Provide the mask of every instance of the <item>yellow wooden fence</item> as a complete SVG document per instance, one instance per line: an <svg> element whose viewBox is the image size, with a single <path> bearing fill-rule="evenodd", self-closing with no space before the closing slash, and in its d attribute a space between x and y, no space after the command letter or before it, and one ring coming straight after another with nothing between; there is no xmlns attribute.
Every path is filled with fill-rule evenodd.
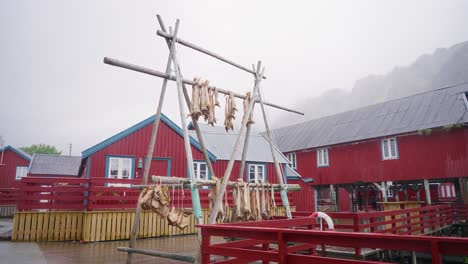
<svg viewBox="0 0 468 264"><path fill-rule="evenodd" d="M13 221L12 240L17 241L79 241L88 242L105 241L129 239L132 226L134 221L135 211L124 210L122 211L94 211L90 212L72 211L61 211L39 212L35 211L25 212L16 212ZM191 234L196 233L194 217L191 217L189 226L185 229L181 231L178 227L169 226L166 219L162 219L154 213L150 211L143 211L140 220L140 225L138 233L138 238L144 238L176 235ZM283 207L278 207L273 215L285 215L285 211ZM203 209L203 217L205 224L208 219L208 210ZM295 211L295 207L291 207L291 211Z"/></svg>

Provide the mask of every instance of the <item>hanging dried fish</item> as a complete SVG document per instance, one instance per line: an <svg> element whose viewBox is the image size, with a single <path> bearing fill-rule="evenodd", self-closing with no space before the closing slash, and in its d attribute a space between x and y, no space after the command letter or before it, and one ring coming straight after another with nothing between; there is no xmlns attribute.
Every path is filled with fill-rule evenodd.
<svg viewBox="0 0 468 264"><path fill-rule="evenodd" d="M219 101L219 93L216 87L215 86L213 90L214 92L214 98L215 106L221 107L221 105Z"/></svg>
<svg viewBox="0 0 468 264"><path fill-rule="evenodd" d="M200 78L194 78L194 83L192 87L192 95L190 107L190 114L194 119L198 121L198 119L202 113L201 114L200 105L200 87L201 89L200 82Z"/></svg>
<svg viewBox="0 0 468 264"><path fill-rule="evenodd" d="M210 105L211 107L209 111L208 122L209 125L210 123L213 127L217 121L215 115L215 108L216 104L215 91L216 90L212 89L209 91L209 95Z"/></svg>
<svg viewBox="0 0 468 264"><path fill-rule="evenodd" d="M269 218L267 207L266 195L265 190L265 184L263 180L261 180L262 187L261 192L261 218L265 220Z"/></svg>
<svg viewBox="0 0 468 264"><path fill-rule="evenodd" d="M233 121L235 118L235 113L237 110L233 92L229 92L229 95L226 96L225 114L225 118L224 125L227 132L230 130L233 130Z"/></svg>
<svg viewBox="0 0 468 264"><path fill-rule="evenodd" d="M208 194L209 199L209 203L210 213L211 213L215 203L216 198L218 195L219 191L221 187L221 180L213 176L211 179L216 181L216 183L215 185L211 187L209 195ZM220 208L217 215L216 216L216 220L220 222L223 222L225 218L225 213L223 204L221 204Z"/></svg>
<svg viewBox="0 0 468 264"><path fill-rule="evenodd" d="M208 88L209 82L210 81L206 80L205 81L201 83L201 88L200 95L201 93L200 104L200 109L205 121L206 121L210 118L209 117L210 108L212 108L210 100Z"/></svg>
<svg viewBox="0 0 468 264"><path fill-rule="evenodd" d="M250 219L251 219L251 215L252 213L251 208L250 195L250 191L248 183L244 183L243 186L244 187L243 190L242 205L241 207L243 219L246 221Z"/></svg>
<svg viewBox="0 0 468 264"><path fill-rule="evenodd" d="M247 92L246 95L246 97L243 102L243 106L244 118L247 113L249 104L252 99L251 92ZM251 124L255 123L253 119L253 111L251 111L247 124Z"/></svg>

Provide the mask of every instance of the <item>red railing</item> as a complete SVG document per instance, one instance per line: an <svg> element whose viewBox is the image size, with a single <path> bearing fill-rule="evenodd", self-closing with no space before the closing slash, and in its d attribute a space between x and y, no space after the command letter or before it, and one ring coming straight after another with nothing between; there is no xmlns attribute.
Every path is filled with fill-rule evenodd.
<svg viewBox="0 0 468 264"><path fill-rule="evenodd" d="M66 178L66 177L55 178L35 177L23 177L19 184L18 211L41 209L52 210L82 210L86 208L85 196L87 179Z"/></svg>
<svg viewBox="0 0 468 264"><path fill-rule="evenodd" d="M18 198L19 194L19 189L17 188L0 188L0 205L17 205Z"/></svg>
<svg viewBox="0 0 468 264"><path fill-rule="evenodd" d="M374 213L370 213L365 216L358 214L349 214L331 213L332 218L338 216L350 223L336 224L335 228L351 230L355 232L334 232L311 230L317 227L316 219L308 217L299 217L288 220L280 220L257 222L234 223L214 225L198 225L202 230L202 263L209 263L212 255L231 257L219 259L218 263L242 263L254 261L275 261L281 263L375 263L361 260L346 260L326 257L326 248L339 247L349 248L356 257L361 256L360 248L398 250L431 253L433 263L441 263L441 255L468 255L468 238L461 238L422 236L407 235L409 231L414 232L418 231L408 220L419 220L414 226L420 226L419 232L428 229L435 229L451 224L456 220L467 220L467 206L428 206L417 210L412 209ZM233 237L238 241L214 244L210 244L212 236ZM322 257L316 256L316 245L321 245ZM359 220L374 219L375 222L363 223ZM398 215L407 215L405 219L396 219ZM413 217L415 213L419 213L418 217ZM277 244L277 247L269 247L273 244ZM384 220L376 220L382 216ZM366 233L366 230L374 233ZM390 217L389 221L384 219ZM304 255L304 251L309 252ZM356 221L357 225L352 222Z"/></svg>
<svg viewBox="0 0 468 264"><path fill-rule="evenodd" d="M79 179L67 177L24 177L19 183L19 188L11 191L10 196L17 195L13 202L18 204L18 210L22 211L35 210L87 210L91 211L102 210L111 210L134 209L137 202L140 190L134 188L130 188L131 185L140 185L142 180L99 178ZM171 201L177 207L192 207L190 190L173 189L170 185L169 190ZM209 189L199 189L199 195L202 208L209 208ZM275 198L277 205L282 205L281 198L279 193L275 193ZM233 205L232 195L228 194L228 204Z"/></svg>

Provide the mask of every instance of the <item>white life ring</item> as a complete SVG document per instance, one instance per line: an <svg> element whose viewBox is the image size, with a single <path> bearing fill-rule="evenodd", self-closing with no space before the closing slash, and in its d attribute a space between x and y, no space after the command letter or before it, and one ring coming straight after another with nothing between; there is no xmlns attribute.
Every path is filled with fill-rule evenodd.
<svg viewBox="0 0 468 264"><path fill-rule="evenodd" d="M330 231L334 230L334 224L330 216L325 213L321 212L315 212L308 217L316 218L319 218L325 220L327 222L328 228Z"/></svg>

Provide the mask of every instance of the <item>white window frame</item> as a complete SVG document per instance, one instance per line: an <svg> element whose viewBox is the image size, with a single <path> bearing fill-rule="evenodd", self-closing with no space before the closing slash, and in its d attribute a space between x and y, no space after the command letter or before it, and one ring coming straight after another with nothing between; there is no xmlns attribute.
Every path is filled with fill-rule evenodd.
<svg viewBox="0 0 468 264"><path fill-rule="evenodd" d="M328 167L329 165L329 161L328 148L319 148L321 149L317 149L317 167Z"/></svg>
<svg viewBox="0 0 468 264"><path fill-rule="evenodd" d="M194 175L196 179L203 180L209 180L210 176L208 171L206 162L200 161L193 161L193 166L195 175ZM204 166L204 176L202 176L203 170L202 171L202 166Z"/></svg>
<svg viewBox="0 0 468 264"><path fill-rule="evenodd" d="M456 196L455 184L453 184L451 185L452 195L453 197L457 197Z"/></svg>
<svg viewBox="0 0 468 264"><path fill-rule="evenodd" d="M27 176L28 170L28 166L18 166L16 167L15 180L19 180L23 177Z"/></svg>
<svg viewBox="0 0 468 264"><path fill-rule="evenodd" d="M296 153L290 153L286 155L288 156L287 157L290 162L288 165L289 165L289 167L295 170L297 170L297 157Z"/></svg>
<svg viewBox="0 0 468 264"><path fill-rule="evenodd" d="M394 197L394 193L392 189L391 188L387 188L386 191L386 197L394 198L392 197Z"/></svg>
<svg viewBox="0 0 468 264"><path fill-rule="evenodd" d="M107 178L118 179L129 179L133 178L134 166L134 159L131 157L127 157L109 156L108 159ZM115 159L118 163L117 174L116 176L111 176L112 164L112 163ZM129 161L130 167L129 166L128 176L124 176L123 174L124 168L124 161Z"/></svg>
<svg viewBox="0 0 468 264"><path fill-rule="evenodd" d="M261 171L262 177L264 182L266 182L266 171L265 164L260 164L252 163L247 165L247 172L248 180L249 182L253 180L256 183L260 182L259 181L259 175ZM251 168L254 168L253 175L251 173Z"/></svg>
<svg viewBox="0 0 468 264"><path fill-rule="evenodd" d="M398 147L398 143L396 138L395 137L391 138L381 139L381 151L382 159L385 160L399 159ZM394 153L392 153L392 146L394 150Z"/></svg>

